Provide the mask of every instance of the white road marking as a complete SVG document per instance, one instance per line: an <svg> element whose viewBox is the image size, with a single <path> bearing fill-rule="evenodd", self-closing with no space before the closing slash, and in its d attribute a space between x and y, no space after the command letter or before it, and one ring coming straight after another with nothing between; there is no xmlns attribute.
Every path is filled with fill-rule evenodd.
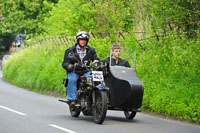
<svg viewBox="0 0 200 133"><path fill-rule="evenodd" d="M2 108L12 112L16 113L20 115L26 116L27 114L22 113L18 111L14 110L4 106L0 105L0 108Z"/></svg>
<svg viewBox="0 0 200 133"><path fill-rule="evenodd" d="M69 133L77 133L77 132L64 128L53 124L49 124L49 126L62 130Z"/></svg>

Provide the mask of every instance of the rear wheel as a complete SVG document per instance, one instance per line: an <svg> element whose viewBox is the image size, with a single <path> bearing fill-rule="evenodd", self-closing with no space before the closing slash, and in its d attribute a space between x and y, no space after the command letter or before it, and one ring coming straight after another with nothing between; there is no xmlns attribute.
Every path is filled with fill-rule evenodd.
<svg viewBox="0 0 200 133"><path fill-rule="evenodd" d="M124 112L126 119L132 120L136 115L137 112L135 111L124 111Z"/></svg>
<svg viewBox="0 0 200 133"><path fill-rule="evenodd" d="M74 117L79 117L80 113L81 112L77 110L73 107L71 107L69 106L71 116Z"/></svg>
<svg viewBox="0 0 200 133"><path fill-rule="evenodd" d="M95 93L95 101L93 109L93 112L94 122L98 124L102 124L105 119L107 111L107 95L106 91L104 91L96 90Z"/></svg>

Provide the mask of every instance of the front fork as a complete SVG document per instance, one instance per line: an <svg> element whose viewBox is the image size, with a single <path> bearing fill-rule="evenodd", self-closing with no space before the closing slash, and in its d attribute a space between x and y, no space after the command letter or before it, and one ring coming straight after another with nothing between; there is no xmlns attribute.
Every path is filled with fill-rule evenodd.
<svg viewBox="0 0 200 133"><path fill-rule="evenodd" d="M95 96L97 90L98 91L106 91L108 95L108 92L109 88L107 87L103 88L105 89L101 89L97 88L93 89L92 94L92 107L94 107L96 102L96 94ZM108 103L108 98L107 101Z"/></svg>

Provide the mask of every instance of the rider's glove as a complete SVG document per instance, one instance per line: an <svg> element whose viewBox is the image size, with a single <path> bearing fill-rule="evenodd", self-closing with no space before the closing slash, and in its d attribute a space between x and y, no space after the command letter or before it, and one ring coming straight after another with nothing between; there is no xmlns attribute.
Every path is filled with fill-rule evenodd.
<svg viewBox="0 0 200 133"><path fill-rule="evenodd" d="M68 72L72 72L74 69L74 65L72 64L68 64L67 66L67 70Z"/></svg>
<svg viewBox="0 0 200 133"><path fill-rule="evenodd" d="M77 70L82 70L84 68L81 64L77 63L74 64L74 69Z"/></svg>

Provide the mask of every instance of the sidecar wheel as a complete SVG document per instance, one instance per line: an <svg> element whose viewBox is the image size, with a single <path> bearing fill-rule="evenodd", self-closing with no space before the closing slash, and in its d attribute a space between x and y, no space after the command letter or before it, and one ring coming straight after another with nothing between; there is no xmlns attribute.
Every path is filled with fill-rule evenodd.
<svg viewBox="0 0 200 133"><path fill-rule="evenodd" d="M80 113L80 111L77 111L75 108L69 107L71 116L74 117L79 117Z"/></svg>
<svg viewBox="0 0 200 133"><path fill-rule="evenodd" d="M95 101L93 109L93 112L94 122L98 124L102 124L105 119L107 111L107 93L104 91L96 90L95 93Z"/></svg>
<svg viewBox="0 0 200 133"><path fill-rule="evenodd" d="M126 119L132 120L136 115L137 112L135 111L124 111L124 112Z"/></svg>

